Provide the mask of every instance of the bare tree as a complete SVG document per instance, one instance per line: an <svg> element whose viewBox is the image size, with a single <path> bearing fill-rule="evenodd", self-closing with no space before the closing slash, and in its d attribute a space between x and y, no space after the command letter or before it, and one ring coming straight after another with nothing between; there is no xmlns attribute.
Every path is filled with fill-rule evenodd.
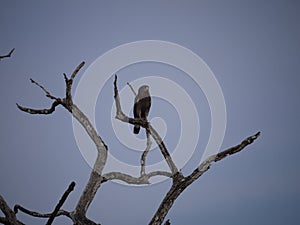
<svg viewBox="0 0 300 225"><path fill-rule="evenodd" d="M43 86L31 79L31 82L39 87L45 93L46 97L53 101L51 107L44 109L34 109L22 106L17 104L18 109L29 114L51 114L55 111L57 106L61 105L81 124L97 148L97 157L85 188L74 210L70 212L60 209L74 187L76 183L72 182L69 187L65 192L52 213L45 214L37 212L31 211L17 204L12 211L0 195L0 208L6 217L0 217L0 223L5 224L24 224L17 220L16 214L20 211L34 217L48 218L47 224L51 224L55 217L64 216L70 218L75 225L96 225L97 223L87 218L86 214L89 207L101 185L111 180L120 180L129 184L141 185L142 184L149 184L149 178L157 176L165 176L172 180L172 184L166 195L149 223L149 224L154 225L162 224L168 212L179 195L190 185L209 169L212 163L219 161L230 155L234 154L241 151L259 137L260 132L246 138L239 144L235 146L209 157L196 168L193 172L186 176L184 176L174 163L168 150L161 137L152 125L147 120L131 118L123 113L117 85L117 77L115 74L114 85L114 97L116 108L116 119L129 124L139 125L146 130L147 142L146 147L141 157L140 164L140 176L134 177L129 174L118 172L102 173L107 161L108 148L87 117L73 102L71 93L73 81L78 73L85 63L83 61L74 71L69 78L64 74L66 88L64 98L59 98L54 96ZM151 138L156 142L171 172L165 171L154 171L146 173L145 169L146 163L146 158L152 143ZM164 224L170 224L169 219ZM133 87L129 84L134 93Z"/></svg>

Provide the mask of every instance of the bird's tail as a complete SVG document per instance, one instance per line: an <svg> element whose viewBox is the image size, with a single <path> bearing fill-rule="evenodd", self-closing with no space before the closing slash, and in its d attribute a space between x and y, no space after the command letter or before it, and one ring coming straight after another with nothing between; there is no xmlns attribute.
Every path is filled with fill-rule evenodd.
<svg viewBox="0 0 300 225"><path fill-rule="evenodd" d="M140 130L140 126L139 125L135 125L134 128L133 132L134 130L134 134L138 134Z"/></svg>

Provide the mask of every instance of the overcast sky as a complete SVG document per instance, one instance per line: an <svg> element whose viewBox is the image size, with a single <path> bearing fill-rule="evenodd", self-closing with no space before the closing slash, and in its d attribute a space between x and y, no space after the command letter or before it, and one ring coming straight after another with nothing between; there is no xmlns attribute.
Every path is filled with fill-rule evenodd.
<svg viewBox="0 0 300 225"><path fill-rule="evenodd" d="M300 81L300 55L299 2L294 0L276 1L209 1L0 1L0 56L8 53L12 48L16 49L11 58L0 61L1 86L0 90L1 112L0 193L12 207L19 204L29 209L42 212L51 212L70 182L74 180L77 185L62 208L73 210L92 170L82 154L74 136L71 115L60 106L54 114L48 116L30 115L20 112L14 103L35 108L48 108L51 103L40 89L30 83L29 79L33 78L45 86L56 96L64 96L63 73L70 74L81 61L86 61L86 65L79 74L74 84L74 93L82 78L96 59L110 50L123 44L145 40L160 40L174 43L189 49L203 59L218 80L225 100L227 115L226 130L221 150L239 143L244 138L261 130L262 136L244 151L213 165L207 173L187 189L177 200L167 216L174 225L190 224L225 225L254 224L291 225L299 223L300 179L299 149L300 121L299 89ZM88 217L104 225L129 224L147 224L150 220L170 186L170 180L147 186L133 187L111 182L105 183L98 192L88 211ZM186 91L198 112L199 122L195 119L195 126L201 124L199 141L191 158L181 169L187 175L199 162L210 133L211 120L209 105L204 93L185 72L166 64L145 62L128 66L117 71L119 76L118 85L125 93L121 96L122 104L129 106L133 103L133 96L129 99L125 95L126 90L130 93L126 82L136 82L139 78L143 84L146 76L159 76L174 82ZM97 129L107 145L111 154L129 164L138 165L141 152L132 150L119 139L117 131L125 127L137 144L143 143L143 133L136 138L132 134L132 127L113 120L111 112L113 103L112 74L103 74L100 67L99 75L109 78L103 86L97 100L95 120ZM171 152L175 149L182 136L179 110L169 102L154 96L149 117L158 128ZM25 224L45 224L44 220L29 217L21 213L17 215ZM162 159L156 148L150 152L148 163L155 163ZM71 224L68 218L57 218L54 224ZM155 87L150 85L150 92L155 93ZM180 154L185 154L186 149L180 149ZM169 89L162 87L166 95Z"/></svg>

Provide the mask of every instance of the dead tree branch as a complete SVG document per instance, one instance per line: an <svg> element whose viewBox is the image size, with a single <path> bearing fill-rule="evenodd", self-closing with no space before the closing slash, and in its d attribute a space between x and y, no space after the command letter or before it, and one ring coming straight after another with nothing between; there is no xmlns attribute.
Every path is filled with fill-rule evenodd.
<svg viewBox="0 0 300 225"><path fill-rule="evenodd" d="M7 58L11 57L12 53L16 50L15 49L14 47L8 54L0 56L0 61L5 58Z"/></svg>
<svg viewBox="0 0 300 225"><path fill-rule="evenodd" d="M32 79L30 79L31 83L32 83L38 86L39 87L45 92L46 96L47 97L53 100L55 100L59 99L51 95L49 91L41 85Z"/></svg>
<svg viewBox="0 0 300 225"><path fill-rule="evenodd" d="M18 204L14 206L14 211L16 215L19 211L20 211L31 216L39 218L48 218L53 214L51 213L47 213L45 214L29 210L25 208L20 205L18 205ZM56 215L56 217L61 216L61 215L66 216L71 218L70 215L70 213L64 210L59 210Z"/></svg>
<svg viewBox="0 0 300 225"><path fill-rule="evenodd" d="M130 88L134 95L135 97L137 94L132 86L128 81L127 84Z"/></svg>
<svg viewBox="0 0 300 225"><path fill-rule="evenodd" d="M75 182L72 182L59 201L54 210L49 218L49 219L46 224L47 225L51 225L54 220L54 219L57 215L64 202L65 202L69 194L73 191L75 186Z"/></svg>
<svg viewBox="0 0 300 225"><path fill-rule="evenodd" d="M162 201L158 209L152 219L149 225L159 225L163 223L165 217L175 201L178 197L186 188L200 177L204 173L210 168L212 162L216 162L221 160L228 156L236 153L241 151L259 137L260 133L260 132L247 138L240 143L236 146L232 147L217 154L211 156L202 163L188 176L180 180L176 180L171 187Z"/></svg>
<svg viewBox="0 0 300 225"><path fill-rule="evenodd" d="M51 213L44 214L29 210L19 205L15 205L14 207L14 211L15 215L20 211L31 216L41 218L49 218L46 224L47 225L51 225L55 218L62 215L68 217L74 221L70 214L71 213L64 210L60 210L60 209L70 193L74 190L75 184L75 182L71 182L71 183L68 188L64 193L63 195L56 206L53 212Z"/></svg>

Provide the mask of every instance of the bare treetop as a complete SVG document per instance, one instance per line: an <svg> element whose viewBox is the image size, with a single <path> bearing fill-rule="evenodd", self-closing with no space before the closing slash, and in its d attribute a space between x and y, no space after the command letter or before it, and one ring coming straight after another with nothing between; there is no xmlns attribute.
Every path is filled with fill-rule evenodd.
<svg viewBox="0 0 300 225"><path fill-rule="evenodd" d="M51 224L57 216L65 216L70 218L75 225L94 225L99 224L86 217L87 210L94 199L97 191L107 182L111 180L120 180L129 184L141 185L150 183L149 178L157 176L164 176L173 180L171 186L149 223L152 225L159 225L163 223L167 214L178 197L190 185L209 169L212 163L220 161L228 156L239 152L252 143L260 136L260 132L246 138L239 144L235 146L209 157L199 165L187 176L183 175L174 162L170 153L162 139L153 126L147 121L147 117L142 117L132 118L126 115L122 110L120 98L117 83L117 75L115 75L114 83L114 98L116 106L116 113L115 118L123 122L139 126L145 130L147 138L146 147L141 156L140 163L140 173L138 177L133 176L122 172L112 172L103 174L103 169L107 162L108 147L91 123L88 118L73 101L71 92L73 81L85 63L83 62L78 65L69 78L63 73L66 86L65 89L65 96L61 98L56 97L49 92L46 88L31 78L32 83L40 88L45 94L45 96L53 101L49 108L41 109L34 109L17 104L18 109L26 113L33 114L52 114L58 106L62 106L80 123L96 146L97 150L97 157L92 170L87 184L74 210L70 212L60 209L70 193L74 188L76 182L72 182L56 206L52 213L44 214L29 210L19 205L15 205L13 212L4 200L0 195L0 208L6 217L0 217L0 223L7 224L23 224L16 219L16 214L20 211L34 217L48 218L47 224ZM156 142L162 155L170 171L154 171L147 173L146 169L147 156L153 140ZM136 94L133 87L128 83L135 96ZM166 220L165 224L170 224L170 220Z"/></svg>

